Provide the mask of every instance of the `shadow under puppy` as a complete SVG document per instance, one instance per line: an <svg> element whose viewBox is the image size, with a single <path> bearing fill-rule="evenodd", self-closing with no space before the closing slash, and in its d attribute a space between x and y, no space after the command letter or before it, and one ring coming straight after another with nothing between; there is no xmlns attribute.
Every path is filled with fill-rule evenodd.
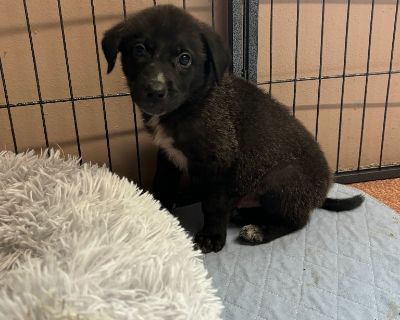
<svg viewBox="0 0 400 320"><path fill-rule="evenodd" d="M276 218L289 226L289 233L305 226L313 209L320 208L337 211L350 210L359 206L364 199L360 196L340 200L326 198L332 179L327 162L318 144L300 122L291 116L284 106L256 87L243 80L226 73L230 60L229 54L218 35L208 26L177 7L166 5L146 9L135 14L106 32L101 44L108 64L108 73L112 71L119 51L121 52L123 69L133 100L143 112L144 124L160 148L158 156L158 165L153 188L154 195L167 209L171 209L174 203L182 173L188 173L201 198L204 217L204 227L195 237L194 241L203 252L218 251L224 247L228 221L235 208L260 207L255 209L242 209L247 215L243 217L247 224L242 228L240 236L247 241L261 243L268 240L268 218Z"/></svg>

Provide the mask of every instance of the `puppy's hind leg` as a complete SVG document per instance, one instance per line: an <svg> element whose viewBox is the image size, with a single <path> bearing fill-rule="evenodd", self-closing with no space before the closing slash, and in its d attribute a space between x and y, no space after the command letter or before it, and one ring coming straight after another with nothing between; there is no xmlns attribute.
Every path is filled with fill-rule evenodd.
<svg viewBox="0 0 400 320"><path fill-rule="evenodd" d="M246 225L253 224L257 225L263 223L265 214L265 210L264 209L260 207L255 207L257 208L236 208L232 213L229 221L237 226L242 227Z"/></svg>
<svg viewBox="0 0 400 320"><path fill-rule="evenodd" d="M290 165L280 168L272 172L265 178L264 191L260 192L260 196L259 200L264 212L263 218L261 222L257 221L256 226L250 225L244 226L240 233L240 237L244 240L253 243L265 243L301 229L308 223L311 210L319 206L325 197L324 192L324 188L320 188L317 182L314 186L310 181L310 177L305 176L300 168L294 165Z"/></svg>
<svg viewBox="0 0 400 320"><path fill-rule="evenodd" d="M271 210L272 204L269 200L268 203L268 209L262 208L264 207L252 208L238 209L236 213L231 217L231 221L242 228L239 233L239 237L244 243L255 245L269 242L275 239L296 231L299 227L295 228L288 223L278 214L274 214L275 210Z"/></svg>
<svg viewBox="0 0 400 320"><path fill-rule="evenodd" d="M242 227L239 233L239 238L243 241L248 244L258 244L267 243L284 236L294 232L301 228L296 228L284 222L278 223L274 222L270 223L263 222L262 224L249 224Z"/></svg>
<svg viewBox="0 0 400 320"><path fill-rule="evenodd" d="M299 215L299 211L295 212L298 214L289 214L294 212L293 209L281 202L285 201L270 193L262 195L263 215L260 215L256 221L242 226L239 235L240 239L249 244L258 244L267 243L296 231L302 228L307 224L309 215L307 211L303 211ZM286 206L287 212L282 210L282 205Z"/></svg>
<svg viewBox="0 0 400 320"><path fill-rule="evenodd" d="M266 226L251 224L249 224L242 227L239 233L239 238L249 243L256 244L260 243L264 243L266 239L268 230L267 230Z"/></svg>

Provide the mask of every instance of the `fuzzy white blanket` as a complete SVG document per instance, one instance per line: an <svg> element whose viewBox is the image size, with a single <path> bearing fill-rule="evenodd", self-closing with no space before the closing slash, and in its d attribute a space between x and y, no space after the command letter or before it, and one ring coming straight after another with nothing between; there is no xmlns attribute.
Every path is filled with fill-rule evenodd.
<svg viewBox="0 0 400 320"><path fill-rule="evenodd" d="M49 155L44 154L37 156L32 152L16 155L11 152L0 152L0 319L86 319L141 319L145 320L158 319L219 319L222 307L221 301L217 297L205 270L199 254L192 249L192 243L175 218L159 208L159 204L148 194L141 191L133 184L110 173L107 169L89 165L79 166L77 159L63 160L58 152L50 151Z"/></svg>

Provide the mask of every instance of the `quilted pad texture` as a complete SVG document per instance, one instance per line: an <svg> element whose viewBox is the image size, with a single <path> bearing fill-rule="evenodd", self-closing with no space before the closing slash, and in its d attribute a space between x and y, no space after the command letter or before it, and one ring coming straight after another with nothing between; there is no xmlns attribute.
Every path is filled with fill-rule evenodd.
<svg viewBox="0 0 400 320"><path fill-rule="evenodd" d="M309 320L318 319L368 320L377 319L400 319L400 215L366 194L366 200L361 207L353 211L336 213L318 209L313 213L311 221L305 229L263 245L253 246L241 245L237 240L239 228L229 228L227 244L221 252L208 254L203 258L225 307L223 315L224 319L252 320L299 319ZM329 195L335 197L347 197L361 192L343 185L334 185Z"/></svg>

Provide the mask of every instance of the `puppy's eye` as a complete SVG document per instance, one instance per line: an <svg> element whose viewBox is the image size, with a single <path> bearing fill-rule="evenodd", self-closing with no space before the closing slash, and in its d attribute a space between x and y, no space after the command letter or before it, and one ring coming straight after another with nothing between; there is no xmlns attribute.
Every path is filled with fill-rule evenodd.
<svg viewBox="0 0 400 320"><path fill-rule="evenodd" d="M185 52L183 53L182 53L178 56L178 60L177 58L179 64L184 67L189 67L191 65L192 59L189 53Z"/></svg>
<svg viewBox="0 0 400 320"><path fill-rule="evenodd" d="M137 57L143 57L146 53L146 48L143 44L139 43L135 45L134 50L134 55Z"/></svg>

